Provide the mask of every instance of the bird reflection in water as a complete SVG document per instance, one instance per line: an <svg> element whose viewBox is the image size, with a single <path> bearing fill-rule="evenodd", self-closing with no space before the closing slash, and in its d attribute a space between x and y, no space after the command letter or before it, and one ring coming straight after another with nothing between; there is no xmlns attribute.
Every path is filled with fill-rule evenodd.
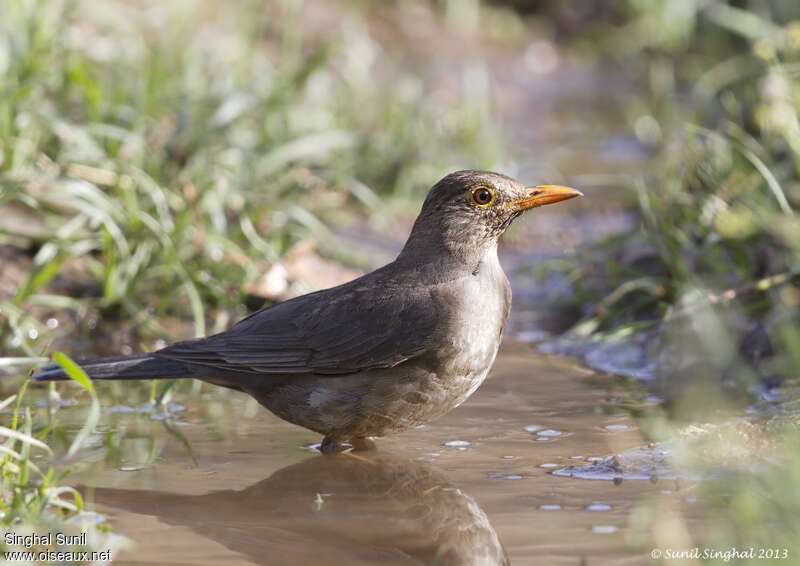
<svg viewBox="0 0 800 566"><path fill-rule="evenodd" d="M376 454L362 455L345 454L337 457L315 457L284 468L258 483L239 491L228 490L197 496L137 490L97 489L94 496L99 504L158 517L162 523L186 527L260 564L368 564L501 565L509 563L506 553L486 514L470 496L450 484L443 473L425 462Z"/></svg>

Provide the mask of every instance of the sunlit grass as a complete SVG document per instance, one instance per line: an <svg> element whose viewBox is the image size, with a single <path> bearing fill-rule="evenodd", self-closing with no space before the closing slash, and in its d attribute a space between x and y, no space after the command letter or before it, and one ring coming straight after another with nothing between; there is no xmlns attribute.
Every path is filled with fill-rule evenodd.
<svg viewBox="0 0 800 566"><path fill-rule="evenodd" d="M796 27L791 15L800 16L788 3L772 2L764 15L717 1L684 3L681 10L667 2L631 3L627 37L618 38L616 56L635 67L643 88L629 104L633 131L654 153L645 173L629 188L637 197L638 227L585 252L580 261L567 267L583 317L573 331L581 337L630 335L654 330L664 339L654 348L663 350L678 338L678 358L703 358L717 362L716 373L725 373L734 366L748 366L758 380L773 382L776 376L793 380L797 372L798 276L800 272L800 225L796 211L800 204L798 117ZM723 67L727 68L724 81L710 75ZM725 340L712 339L717 332L725 332ZM651 49L644 57L639 50L643 44Z"/></svg>
<svg viewBox="0 0 800 566"><path fill-rule="evenodd" d="M34 422L31 407L26 403L27 381L23 384L19 392L0 402L0 413L10 415L8 426L0 426L0 502L0 532L20 535L58 533L77 536L86 532L83 544L59 544L54 535L50 545L37 544L28 546L10 542L4 536L0 547L7 551L17 550L30 551L56 550L77 552L84 550L108 551L112 557L125 542L121 537L111 535L109 525L100 517L86 511L83 497L79 491L63 483L71 468L59 461L73 458L89 434L93 433L100 416L100 407L91 382L84 372L72 360L62 353L56 353L53 360L62 366L69 377L89 393L92 401L88 416L65 454L57 456L49 446L51 426Z"/></svg>
<svg viewBox="0 0 800 566"><path fill-rule="evenodd" d="M382 201L421 190L446 170L458 165L489 166L498 154L494 136L483 128L482 107L467 81L468 97L437 103L422 79L394 65L353 13L346 13L342 30L322 37L305 33L303 2L243 2L229 7L201 1L147 4L146 10L128 2L109 2L96 14L91 3L54 0L13 0L0 6L0 212L10 217L33 218L27 226L0 224L0 240L35 251L30 272L14 296L0 306L6 354L36 356L53 332L30 314L33 308L41 319L48 310L97 311L101 318L131 321L140 339L167 336L159 321L166 317L191 318L195 336L226 325L230 311L242 308L245 288L297 240L311 236L323 242L323 251L334 253L329 225L344 214L387 214ZM54 278L76 278L82 298L53 289ZM390 74L379 81L371 73L377 67Z"/></svg>
<svg viewBox="0 0 800 566"><path fill-rule="evenodd" d="M669 410L642 422L655 439L670 441L677 447L671 461L679 474L711 478L688 487L686 507L663 509L658 501L645 506L631 518L637 545L670 544L673 548L756 549L756 556L735 563L762 563L758 549L777 549L786 561L797 561L800 503L794 495L799 491L796 386L800 370L800 219L800 152L798 118L800 112L796 2L764 2L761 10L746 10L737 2L631 2L626 34L609 33L615 54L638 70L645 91L630 104L632 130L654 152L649 169L630 189L637 195L638 228L584 252L582 263L568 268L583 315L571 333L580 340L629 340L642 346L655 367L654 388L669 401ZM746 418L753 434L710 436L706 443L683 443L684 428L691 422L700 430L728 422L732 415ZM723 564L723 556L704 561ZM706 528L693 528L701 519Z"/></svg>

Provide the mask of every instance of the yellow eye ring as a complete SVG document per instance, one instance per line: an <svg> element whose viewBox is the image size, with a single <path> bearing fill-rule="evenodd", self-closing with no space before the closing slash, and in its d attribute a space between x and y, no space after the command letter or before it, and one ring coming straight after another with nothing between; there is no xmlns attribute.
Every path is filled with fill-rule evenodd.
<svg viewBox="0 0 800 566"><path fill-rule="evenodd" d="M496 202L496 192L492 188L484 186L473 188L469 193L469 201L476 206L483 208L489 208Z"/></svg>

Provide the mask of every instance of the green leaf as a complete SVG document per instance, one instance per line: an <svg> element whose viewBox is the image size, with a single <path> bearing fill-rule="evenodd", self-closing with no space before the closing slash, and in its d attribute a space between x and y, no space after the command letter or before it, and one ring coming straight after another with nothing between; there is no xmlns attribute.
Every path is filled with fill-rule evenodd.
<svg viewBox="0 0 800 566"><path fill-rule="evenodd" d="M95 389L91 380L83 369L64 353L56 351L53 355L53 361L59 365L71 379L77 383L86 391L91 395L92 400L89 413L82 427L74 439L67 452L66 457L69 458L76 454L85 440L93 433L99 421L101 412Z"/></svg>
<svg viewBox="0 0 800 566"><path fill-rule="evenodd" d="M4 437L18 441L24 444L28 444L42 449L51 454L52 450L44 443L22 432L0 426L0 437Z"/></svg>
<svg viewBox="0 0 800 566"><path fill-rule="evenodd" d="M69 378L77 383L86 391L95 396L95 391L91 380L82 368L68 356L62 352L55 352L52 356L53 361L63 369Z"/></svg>

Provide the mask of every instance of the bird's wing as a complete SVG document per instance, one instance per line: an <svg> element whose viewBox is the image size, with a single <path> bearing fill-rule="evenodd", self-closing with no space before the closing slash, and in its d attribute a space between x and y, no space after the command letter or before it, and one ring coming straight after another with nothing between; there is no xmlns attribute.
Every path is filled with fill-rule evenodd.
<svg viewBox="0 0 800 566"><path fill-rule="evenodd" d="M188 363L212 367L222 370L262 374L287 374L310 373L331 375L353 373L361 370L391 367L418 356L431 348L439 319L435 302L427 288L378 287L357 280L343 286L303 296L257 312L240 322L228 331L207 338L177 343L157 352L161 356Z"/></svg>

